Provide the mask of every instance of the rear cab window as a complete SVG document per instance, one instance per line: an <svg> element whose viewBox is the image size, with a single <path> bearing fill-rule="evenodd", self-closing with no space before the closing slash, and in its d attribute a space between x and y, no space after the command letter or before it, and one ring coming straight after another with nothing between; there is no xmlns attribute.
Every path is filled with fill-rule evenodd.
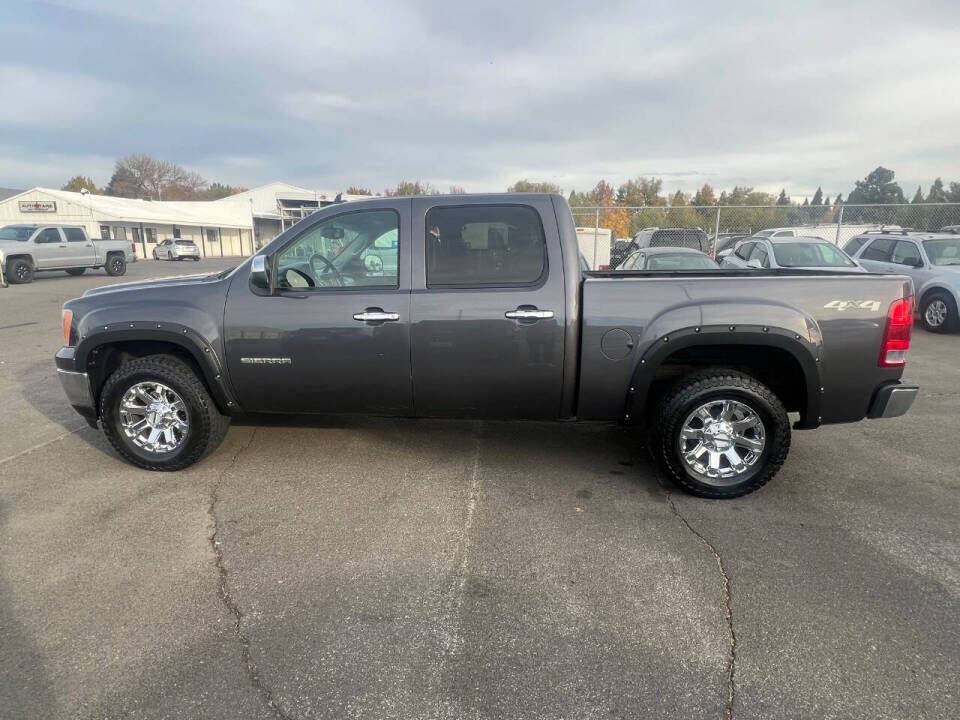
<svg viewBox="0 0 960 720"><path fill-rule="evenodd" d="M545 275L547 267L546 239L539 213L530 207L519 205L469 205L465 206L437 206L429 209L426 215L426 278L428 287L511 287L537 285Z"/></svg>

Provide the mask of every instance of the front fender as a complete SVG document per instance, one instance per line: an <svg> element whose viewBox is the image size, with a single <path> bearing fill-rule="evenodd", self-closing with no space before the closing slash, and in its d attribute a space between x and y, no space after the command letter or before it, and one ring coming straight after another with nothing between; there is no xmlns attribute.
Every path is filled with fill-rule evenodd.
<svg viewBox="0 0 960 720"><path fill-rule="evenodd" d="M173 344L183 349L193 358L200 369L218 407L224 413L239 412L240 408L228 383L221 354L219 333L215 331L210 335L206 335L193 327L182 323L140 320L117 322L108 322L96 317L102 313L93 312L84 317L78 329L79 340L73 353L73 364L77 371L88 373L92 355L97 350L107 345L120 342L155 341ZM210 328L206 322L199 326L207 332Z"/></svg>

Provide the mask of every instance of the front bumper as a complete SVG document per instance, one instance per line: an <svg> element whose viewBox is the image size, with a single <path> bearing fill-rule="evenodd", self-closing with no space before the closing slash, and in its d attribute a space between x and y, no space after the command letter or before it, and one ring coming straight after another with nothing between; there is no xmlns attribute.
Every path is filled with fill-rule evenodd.
<svg viewBox="0 0 960 720"><path fill-rule="evenodd" d="M93 427L97 428L97 413L89 376L84 372L76 372L74 362L74 347L62 347L57 353L55 359L58 377L69 402L76 411Z"/></svg>
<svg viewBox="0 0 960 720"><path fill-rule="evenodd" d="M870 406L867 417L871 419L897 417L906 414L912 405L919 391L919 386L908 382L896 381L881 386L876 392Z"/></svg>

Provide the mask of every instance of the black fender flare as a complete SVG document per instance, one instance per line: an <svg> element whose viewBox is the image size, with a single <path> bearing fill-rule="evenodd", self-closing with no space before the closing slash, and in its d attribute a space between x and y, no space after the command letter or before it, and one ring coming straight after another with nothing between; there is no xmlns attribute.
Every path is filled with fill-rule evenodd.
<svg viewBox="0 0 960 720"><path fill-rule="evenodd" d="M74 366L79 371L88 373L92 353L104 346L119 342L160 341L180 347L192 357L203 374L203 378L221 412L227 414L240 413L240 408L230 388L222 361L215 348L193 329L176 323L154 322L128 322L102 325L88 331L77 344L74 351Z"/></svg>
<svg viewBox="0 0 960 720"><path fill-rule="evenodd" d="M637 416L644 407L651 384L659 368L668 357L679 350L698 346L717 345L751 345L777 348L785 351L797 361L805 381L805 409L795 427L799 429L815 428L820 425L820 415L823 387L822 380L820 347L797 333L781 328L756 325L724 325L716 326L686 327L663 336L649 346L636 363L627 396L625 412L626 419Z"/></svg>

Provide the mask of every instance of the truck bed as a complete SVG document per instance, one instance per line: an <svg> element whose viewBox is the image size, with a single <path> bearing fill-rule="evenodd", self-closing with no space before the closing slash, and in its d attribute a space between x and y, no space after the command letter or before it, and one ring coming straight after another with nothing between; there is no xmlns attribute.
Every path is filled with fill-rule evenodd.
<svg viewBox="0 0 960 720"><path fill-rule="evenodd" d="M642 406L647 390L663 367L680 358L685 345L712 343L722 347L737 346L749 356L751 346L774 344L794 356L807 375L807 400L802 403L800 427L814 427L822 423L857 421L866 416L875 388L886 381L897 381L903 368L880 367L878 361L888 309L893 302L913 293L911 280L904 276L800 270L706 270L681 272L585 272L581 287L582 317L580 386L578 391L577 416L584 419L604 419L630 412L623 398L623 387L633 386L636 406Z"/></svg>

